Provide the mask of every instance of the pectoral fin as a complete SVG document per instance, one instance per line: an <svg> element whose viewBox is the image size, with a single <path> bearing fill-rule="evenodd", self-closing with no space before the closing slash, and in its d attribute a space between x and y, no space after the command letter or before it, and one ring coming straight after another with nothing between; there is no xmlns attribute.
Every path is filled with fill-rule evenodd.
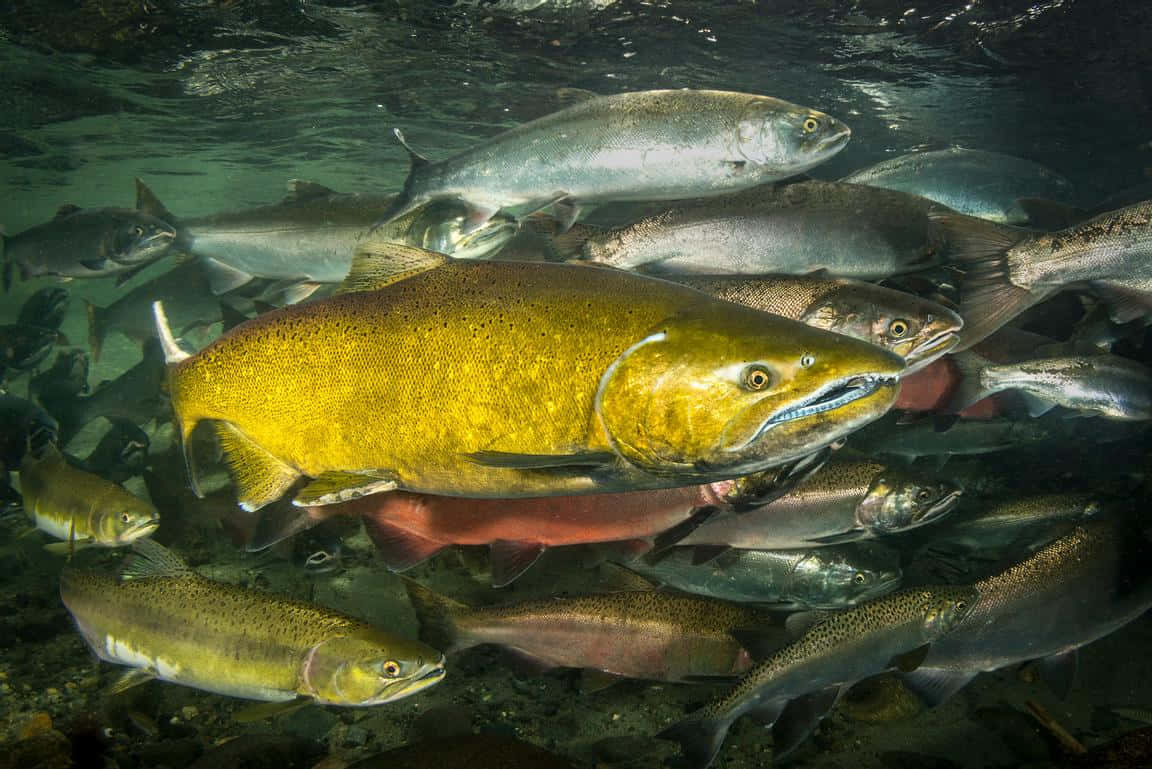
<svg viewBox="0 0 1152 769"><path fill-rule="evenodd" d="M362 244L355 253L348 275L333 293L340 294L376 290L438 267L452 261L451 257L421 248L396 243L368 241Z"/></svg>
<svg viewBox="0 0 1152 769"><path fill-rule="evenodd" d="M856 529L824 536L808 538L806 541L820 545L835 545L858 541L867 538L867 533L861 530Z"/></svg>
<svg viewBox="0 0 1152 769"><path fill-rule="evenodd" d="M926 644L908 652L893 657L889 664L889 668L895 668L905 673L909 673L919 668L923 663L927 657L930 645Z"/></svg>
<svg viewBox="0 0 1152 769"><path fill-rule="evenodd" d="M317 476L295 495L294 504L301 507L327 505L351 500L372 494L395 490L398 486L394 478L387 477L383 472L359 473L332 471Z"/></svg>
<svg viewBox="0 0 1152 769"><path fill-rule="evenodd" d="M900 678L907 688L919 697L930 707L934 707L948 700L958 692L974 678L976 673L921 668L913 672L901 674Z"/></svg>
<svg viewBox="0 0 1152 769"><path fill-rule="evenodd" d="M543 470L556 468L585 466L592 467L602 467L612 464L615 460L615 455L609 452L594 452L557 455L524 454L496 451L480 451L464 455L474 463L496 468L530 470Z"/></svg>
<svg viewBox="0 0 1152 769"><path fill-rule="evenodd" d="M154 679L155 675L151 672L145 669L129 669L120 676L117 681L109 687L108 693L112 695L118 694L148 682Z"/></svg>
<svg viewBox="0 0 1152 769"><path fill-rule="evenodd" d="M503 540L496 540L490 546L491 568L491 578L492 586L497 588L506 586L523 574L527 569L539 559L545 550L545 546L538 542Z"/></svg>
<svg viewBox="0 0 1152 769"><path fill-rule="evenodd" d="M246 511L253 512L282 497L301 476L299 471L266 451L229 422L218 421L213 423L236 489L239 504Z"/></svg>
<svg viewBox="0 0 1152 769"><path fill-rule="evenodd" d="M581 670L581 680L580 689L583 694L591 694L606 689L623 680L621 676L599 670L587 669Z"/></svg>
<svg viewBox="0 0 1152 769"><path fill-rule="evenodd" d="M365 516L363 520L366 532L379 551L381 558L390 571L403 572L429 559L448 546L448 543L432 540L421 536L375 517Z"/></svg>

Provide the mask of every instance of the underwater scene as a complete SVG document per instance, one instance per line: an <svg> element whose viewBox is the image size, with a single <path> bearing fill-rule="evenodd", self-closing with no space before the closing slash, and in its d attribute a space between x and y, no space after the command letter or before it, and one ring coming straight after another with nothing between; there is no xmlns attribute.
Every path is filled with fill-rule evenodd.
<svg viewBox="0 0 1152 769"><path fill-rule="evenodd" d="M0 769L753 769L1152 769L1152 340L1152 4L1105 0L391 0L9 0L0 14Z"/></svg>

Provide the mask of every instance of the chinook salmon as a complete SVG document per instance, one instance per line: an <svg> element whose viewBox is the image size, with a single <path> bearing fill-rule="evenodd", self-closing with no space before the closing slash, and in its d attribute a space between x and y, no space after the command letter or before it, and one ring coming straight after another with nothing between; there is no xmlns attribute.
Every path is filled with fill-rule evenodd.
<svg viewBox="0 0 1152 769"><path fill-rule="evenodd" d="M684 202L671 209L589 239L583 246L583 258L616 267L668 274L805 274L824 270L836 277L879 279L931 267L939 262L945 248L944 232L927 217L933 202L899 192L831 182L807 181L784 185L767 185L718 198Z"/></svg>
<svg viewBox="0 0 1152 769"><path fill-rule="evenodd" d="M837 700L842 690L861 680L895 667L914 668L932 644L943 638L974 610L978 597L977 591L967 587L927 587L900 591L819 620L803 636L753 667L729 693L694 712L689 717L657 736L680 743L685 758L694 769L704 769L714 761L732 724L744 714L753 714L758 721L774 728L773 761L779 761L808 735Z"/></svg>
<svg viewBox="0 0 1152 769"><path fill-rule="evenodd" d="M20 480L25 509L38 529L65 542L49 547L54 550L91 545L106 547L122 546L152 534L159 525L159 514L154 506L129 492L119 485L94 474L74 467L53 444L47 444L39 453L26 456L20 466Z"/></svg>
<svg viewBox="0 0 1152 769"><path fill-rule="evenodd" d="M526 601L509 605L474 608L441 595L407 578L405 584L420 625L420 639L449 654L481 644L497 644L512 649L544 665L597 671L623 677L663 681L686 681L738 675L752 666L753 655L761 656L787 642L789 633L779 614L694 596L643 590Z"/></svg>
<svg viewBox="0 0 1152 769"><path fill-rule="evenodd" d="M706 90L655 90L596 97L509 130L449 159L433 163L411 150L398 130L394 133L408 151L412 167L400 196L382 221L389 221L430 200L449 198L463 200L472 212L472 221L478 226L500 211L528 212L559 204L566 226L576 219L581 204L609 201L666 200L715 195L797 175L831 158L847 144L851 131L842 122L821 112L769 97L743 93Z"/></svg>
<svg viewBox="0 0 1152 769"><path fill-rule="evenodd" d="M290 180L286 198L276 204L177 219L141 180L137 179L137 206L177 228L176 247L197 257L214 294L227 293L260 278L278 282L269 293L289 304L307 297L321 285L339 283L347 276L356 247L366 240L403 243L465 258L478 258L492 254L516 233L514 222L502 216L465 233L466 212L461 205L445 202L416 211L369 235L369 228L394 201L394 197L338 192L311 181Z"/></svg>
<svg viewBox="0 0 1152 769"><path fill-rule="evenodd" d="M723 480L777 466L813 453L882 414L894 399L903 360L879 347L705 296L686 287L616 271L561 264L454 260L418 249L384 246L388 275L373 274L375 253L362 252L349 288L361 290L264 314L224 335L194 356L180 350L156 307L169 367L169 390L184 444L199 422L212 421L231 468L242 507L253 511L279 498L304 475L313 480L294 496L298 506L326 504L392 489L471 497L547 496L664 488ZM391 274L404 258L411 268L400 276Z"/></svg>
<svg viewBox="0 0 1152 769"><path fill-rule="evenodd" d="M407 697L440 682L445 675L443 655L420 642L400 638L361 621L319 606L203 578L190 569L179 557L157 543L147 540L134 544L135 556L119 575L67 570L61 575L61 597L82 636L101 660L131 667L114 691L156 678L227 696L272 702L312 703L345 706L374 706Z"/></svg>

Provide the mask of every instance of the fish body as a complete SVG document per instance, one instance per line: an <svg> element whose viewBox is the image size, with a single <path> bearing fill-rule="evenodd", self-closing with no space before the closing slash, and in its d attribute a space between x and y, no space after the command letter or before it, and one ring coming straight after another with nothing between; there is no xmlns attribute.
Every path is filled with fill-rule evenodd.
<svg viewBox="0 0 1152 769"><path fill-rule="evenodd" d="M887 349L904 358L907 366L902 378L922 369L949 351L957 344L963 323L960 317L942 305L907 293L860 281L812 276L786 276L782 275L738 276L701 275L697 276L670 276L671 280L697 289L714 297L793 319L814 327L857 338Z"/></svg>
<svg viewBox="0 0 1152 769"><path fill-rule="evenodd" d="M947 636L932 647L920 668L905 677L932 702L944 701L979 672L989 671L1030 660L1063 655L1116 630L1152 608L1152 583L1146 567L1151 550L1143 534L1108 518L1080 523L1073 531L1044 546L1024 560L974 585L980 596L973 611Z"/></svg>
<svg viewBox="0 0 1152 769"><path fill-rule="evenodd" d="M360 518L390 569L403 572L451 545L489 545L494 587L508 585L541 556L547 547L614 542L626 544L634 556L655 546L666 547L711 515L766 502L800 483L824 461L822 457L802 460L793 468L774 469L738 479L693 486L609 494L502 499L481 499L398 492L371 495L337 504L300 510L308 522L290 521L286 530L293 531L334 515L353 515Z"/></svg>
<svg viewBox="0 0 1152 769"><path fill-rule="evenodd" d="M954 357L963 374L952 401L953 410L961 410L995 393L1011 389L1024 395L1032 415L1037 416L1057 405L1088 415L1120 420L1141 421L1152 419L1152 370L1134 361L1106 353L1022 360L1001 364L992 363L971 350Z"/></svg>
<svg viewBox="0 0 1152 769"><path fill-rule="evenodd" d="M414 211L369 235L369 230L394 201L394 197L337 192L316 183L292 180L287 198L276 204L211 214L206 216L176 219L143 183L137 181L140 203L179 227L178 247L198 257L214 294L221 294L259 278L307 285L340 283L347 275L357 246L366 240L403 243L465 258L479 258L492 254L516 233L516 226L503 216L476 230L464 233L465 213L462 206L446 202Z"/></svg>
<svg viewBox="0 0 1152 769"><path fill-rule="evenodd" d="M90 395L62 403L58 408L63 443L70 441L80 429L97 417L118 418L141 424L163 417L168 411L168 401L163 392L166 370L163 354L155 339L144 342L141 361L115 379L98 385Z"/></svg>
<svg viewBox="0 0 1152 769"><path fill-rule="evenodd" d="M896 190L930 199L961 213L1003 223L1022 224L1028 222L1028 213L1020 204L1020 199L1037 198L1067 203L1074 203L1074 189L1066 178L1043 166L1027 160L997 153L957 148L908 154L887 160L844 177L841 181Z"/></svg>
<svg viewBox="0 0 1152 769"><path fill-rule="evenodd" d="M845 146L851 134L846 125L823 113L773 98L743 93L702 90L655 90L596 97L509 130L451 158L433 164L411 151L412 169L396 205L384 218L392 219L431 199L454 198L464 201L474 212L474 221L481 222L500 210L530 211L561 201L570 206L607 201L664 200L716 195L799 174L829 159Z"/></svg>
<svg viewBox="0 0 1152 769"><path fill-rule="evenodd" d="M26 371L35 367L47 357L57 342L60 334L54 329L16 324L0 324L0 376L7 370L16 371Z"/></svg>
<svg viewBox="0 0 1152 769"><path fill-rule="evenodd" d="M105 307L86 301L90 346L94 358L98 359L108 332L117 331L132 340L143 342L156 336L151 316L151 303L157 300L163 300L170 319L178 333L184 333L191 327L208 325L221 320L222 310L220 302L212 293L207 272L202 265L192 260L178 265L149 281L121 294Z"/></svg>
<svg viewBox="0 0 1152 769"><path fill-rule="evenodd" d="M562 264L449 260L415 249L404 250L417 262L435 256L438 265L382 287L270 312L239 326L190 358L169 344L169 387L183 438L202 420L214 420L246 509L253 510L280 497L302 474L316 480L294 497L301 506L342 501L359 493L394 489L473 497L547 496L673 487L729 479L804 457L875 417L890 404L903 360L877 347L711 298L687 288L622 272Z"/></svg>
<svg viewBox="0 0 1152 769"><path fill-rule="evenodd" d="M902 457L911 460L925 456L940 457L978 455L1020 448L1069 436L1069 431L1062 426L1034 419L1013 419L1007 418L960 420L944 427L931 417L908 423L900 424L890 419L852 437L850 441L853 448L866 453Z"/></svg>
<svg viewBox="0 0 1152 769"><path fill-rule="evenodd" d="M808 181L779 186L763 186L719 198L682 205L588 240L583 247L583 258L616 267L671 274L695 273L756 275L770 273L805 274L824 270L833 276L871 280L930 267L937 263L945 247L942 231L927 216L932 203L903 193L832 182Z"/></svg>
<svg viewBox="0 0 1152 769"><path fill-rule="evenodd" d="M1146 201L1097 216L1054 233L1036 233L945 213L931 214L948 232L953 246L951 256L962 270L960 312L966 323L961 348L976 344L1028 308L1068 287L1083 287L1101 295L1110 306L1112 319L1120 323L1147 316L1152 308L1152 201Z"/></svg>
<svg viewBox="0 0 1152 769"><path fill-rule="evenodd" d="M902 577L897 552L871 542L830 547L795 550L731 550L706 563L693 563L693 549L679 547L650 565L641 559L623 564L629 569L662 585L686 592L722 600L767 604L779 609L815 609L838 610L881 596L897 588Z"/></svg>
<svg viewBox="0 0 1152 769"><path fill-rule="evenodd" d="M590 669L624 677L663 681L683 681L701 677L737 676L752 665L751 656L732 631L758 630L766 643L780 647L787 637L783 624L766 612L703 598L648 590L546 599L476 609L446 598L411 580L404 581L421 627L421 639L448 653L487 643L504 646L547 666Z"/></svg>
<svg viewBox="0 0 1152 769"><path fill-rule="evenodd" d="M899 591L840 612L817 622L801 638L782 648L750 670L729 693L693 712L690 717L659 734L661 738L680 742L685 759L694 767L707 767L714 761L733 722L744 714L754 714L759 722L772 725L779 735L774 745L774 757L777 761L807 735L834 702L842 688L897 666L902 658L946 637L973 609L979 595L969 587L926 587Z"/></svg>
<svg viewBox="0 0 1152 769"><path fill-rule="evenodd" d="M56 410L88 390L89 357L83 350L67 350L58 352L56 361L50 368L32 377L30 383L30 391L37 400L51 410Z"/></svg>
<svg viewBox="0 0 1152 769"><path fill-rule="evenodd" d="M868 461L835 461L827 464L800 486L768 504L737 516L729 516L704 523L680 542L684 545L725 545L742 549L761 550L807 548L873 538L911 529L934 522L951 512L959 500L962 491L953 484L918 477L915 473Z"/></svg>
<svg viewBox="0 0 1152 769"><path fill-rule="evenodd" d="M9 395L0 394L0 472L16 471L30 446L37 450L47 443L56 443L59 425L56 419L43 408L31 401Z"/></svg>
<svg viewBox="0 0 1152 769"><path fill-rule="evenodd" d="M12 266L18 267L23 279L52 275L68 278L95 278L132 273L166 255L176 234L174 228L159 219L137 210L112 208L81 209L66 205L52 221L3 238L5 283L9 285Z"/></svg>
<svg viewBox="0 0 1152 769"><path fill-rule="evenodd" d="M444 677L443 656L423 644L394 636L368 624L323 607L200 577L169 551L152 541L136 544L137 558L121 576L68 570L61 575L61 597L86 642L102 660L134 668L147 676L219 694L272 702L300 699L323 704L370 707L411 695L439 682Z"/></svg>
<svg viewBox="0 0 1152 769"><path fill-rule="evenodd" d="M934 544L946 542L980 552L1006 548L1019 544L1023 538L1036 535L1042 536L1058 530L1061 525L1076 524L1097 516L1101 510L1101 504L1097 496L1078 493L1058 493L1054 494L1033 494L1000 500L951 517L930 532L930 542Z"/></svg>
<svg viewBox="0 0 1152 769"><path fill-rule="evenodd" d="M38 529L52 536L70 543L108 547L122 546L152 534L159 524L159 515L155 507L116 484L92 473L73 467L54 445L49 444L37 455L29 453L20 465L20 480L25 509Z"/></svg>
<svg viewBox="0 0 1152 769"><path fill-rule="evenodd" d="M67 289L57 286L50 286L39 289L28 298L21 307L17 320L17 324L34 326L56 330L60 328L70 303L70 294Z"/></svg>

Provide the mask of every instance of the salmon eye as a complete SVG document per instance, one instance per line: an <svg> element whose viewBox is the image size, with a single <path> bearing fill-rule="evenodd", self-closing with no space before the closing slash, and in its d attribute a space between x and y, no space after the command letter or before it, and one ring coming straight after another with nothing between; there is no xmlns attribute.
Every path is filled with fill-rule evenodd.
<svg viewBox="0 0 1152 769"><path fill-rule="evenodd" d="M902 338L909 332L909 324L905 320L897 318L891 322L888 330L890 335L896 338Z"/></svg>
<svg viewBox="0 0 1152 769"><path fill-rule="evenodd" d="M383 664L382 669L385 676L389 678L396 678L400 673L400 667L399 663L393 660L389 660Z"/></svg>
<svg viewBox="0 0 1152 769"><path fill-rule="evenodd" d="M865 575L861 573L856 573L853 580L857 585L862 585L865 583L866 579Z"/></svg>
<svg viewBox="0 0 1152 769"><path fill-rule="evenodd" d="M138 225L133 228L134 234L139 237L144 234L144 228Z"/></svg>
<svg viewBox="0 0 1152 769"><path fill-rule="evenodd" d="M815 360L815 356L811 354L806 353L801 357L800 362L800 366L805 368L809 367L814 364Z"/></svg>
<svg viewBox="0 0 1152 769"><path fill-rule="evenodd" d="M966 600L958 600L955 605L956 609L962 611L966 609L968 605Z"/></svg>
<svg viewBox="0 0 1152 769"><path fill-rule="evenodd" d="M121 514L120 519L122 523L127 524L130 522L131 518L129 513L125 512Z"/></svg>
<svg viewBox="0 0 1152 769"><path fill-rule="evenodd" d="M922 489L917 492L916 499L921 502L926 501L931 497L930 492L926 489Z"/></svg>
<svg viewBox="0 0 1152 769"><path fill-rule="evenodd" d="M819 120L813 116L808 116L803 122L802 127L804 132L809 134L814 132L819 128L820 124Z"/></svg>
<svg viewBox="0 0 1152 769"><path fill-rule="evenodd" d="M771 377L768 371L762 366L754 365L747 368L744 373L743 378L743 383L746 389L753 391L759 391L768 387L771 382Z"/></svg>

